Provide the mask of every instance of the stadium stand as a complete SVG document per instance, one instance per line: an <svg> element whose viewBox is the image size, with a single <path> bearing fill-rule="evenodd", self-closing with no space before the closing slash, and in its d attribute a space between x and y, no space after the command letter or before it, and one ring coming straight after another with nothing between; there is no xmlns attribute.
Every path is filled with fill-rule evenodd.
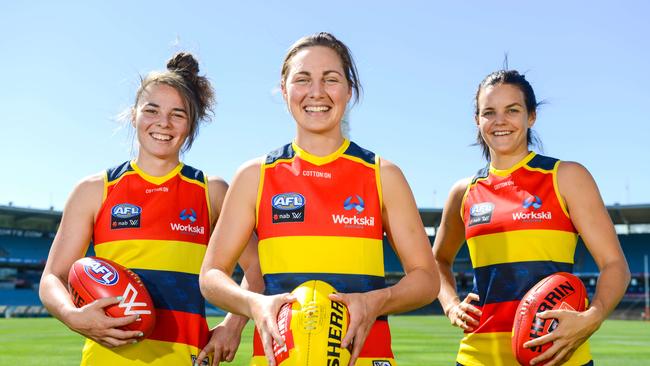
<svg viewBox="0 0 650 366"><path fill-rule="evenodd" d="M46 316L47 312L41 305L37 291L41 273L48 254L50 245L61 219L61 212L53 210L44 210L0 205L0 317L33 316ZM644 306L644 274L643 261L644 255L650 255L650 205L616 205L607 207L612 220L619 230L619 238L632 272L632 280L625 297L617 309L615 317L624 318L639 318ZM579 275L593 296L598 275L598 268L584 245L580 240L575 255L574 272ZM467 246L463 244L453 264L460 296L464 296L473 288L473 274ZM384 240L384 259L388 285L395 283L403 276L403 270L399 260L387 240ZM442 209L422 208L419 212L429 235L429 241L433 243L435 232L440 223ZM423 314L442 313L437 301L415 312ZM223 315L223 311L207 303L206 308L209 315ZM241 280L242 273L238 267L233 276L237 282Z"/></svg>

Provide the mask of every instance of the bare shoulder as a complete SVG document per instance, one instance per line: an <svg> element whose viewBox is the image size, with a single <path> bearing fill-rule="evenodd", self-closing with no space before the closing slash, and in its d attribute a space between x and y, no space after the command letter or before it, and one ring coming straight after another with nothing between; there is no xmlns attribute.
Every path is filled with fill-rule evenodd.
<svg viewBox="0 0 650 366"><path fill-rule="evenodd" d="M104 196L104 191L105 177L104 173L99 173L84 178L77 183L73 189L66 203L64 210L64 216L73 215L78 218L84 217L84 216L95 219L94 217L101 207Z"/></svg>
<svg viewBox="0 0 650 366"><path fill-rule="evenodd" d="M571 161L561 161L558 167L558 179L566 178L570 179L572 178L576 178L588 176L590 177L591 175L587 169L581 164L577 162Z"/></svg>
<svg viewBox="0 0 650 366"><path fill-rule="evenodd" d="M599 194L595 181L589 171L582 165L576 162L568 161L561 161L558 167L557 179L559 192L566 201L573 197L581 197L592 196L594 193Z"/></svg>
<svg viewBox="0 0 650 366"><path fill-rule="evenodd" d="M471 183L472 177L465 177L455 182L452 186L450 190L450 196L458 197L462 197L465 193L469 184Z"/></svg>
<svg viewBox="0 0 650 366"><path fill-rule="evenodd" d="M389 179L387 180L396 179L405 179L402 170L397 165L390 161L382 158L380 161L380 173L382 180Z"/></svg>
<svg viewBox="0 0 650 366"><path fill-rule="evenodd" d="M255 182L259 181L261 167L264 161L264 157L259 157L254 159L253 159L246 162L240 166L235 175L235 179L233 180L255 181Z"/></svg>
<svg viewBox="0 0 650 366"><path fill-rule="evenodd" d="M103 172L88 176L82 179L78 182L74 188L72 193L71 198L79 196L83 199L90 199L95 197L102 198L104 189L105 177Z"/></svg>
<svg viewBox="0 0 650 366"><path fill-rule="evenodd" d="M211 193L217 195L221 197L225 196L225 194L228 188L228 184L222 177L216 176L209 176L208 179L208 188Z"/></svg>

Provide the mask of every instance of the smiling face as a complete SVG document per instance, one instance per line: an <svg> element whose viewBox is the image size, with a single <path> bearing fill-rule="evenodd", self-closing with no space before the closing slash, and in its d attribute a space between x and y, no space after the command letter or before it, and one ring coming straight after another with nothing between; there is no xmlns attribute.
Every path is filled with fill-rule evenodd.
<svg viewBox="0 0 650 366"><path fill-rule="evenodd" d="M501 83L486 87L481 90L477 100L478 113L476 120L481 136L489 148L492 162L506 156L522 157L528 154L528 129L532 127L535 121L535 113L528 113L525 102L523 92L515 85Z"/></svg>
<svg viewBox="0 0 650 366"><path fill-rule="evenodd" d="M290 111L297 123L299 135L307 133L332 136L341 135L340 124L352 94L350 86L346 78L340 57L335 51L327 47L319 46L313 46L302 49L293 56L289 63L289 71L286 77L282 82L282 93Z"/></svg>
<svg viewBox="0 0 650 366"><path fill-rule="evenodd" d="M179 93L175 88L165 84L153 83L144 89L133 111L133 122L136 129L137 137L140 146L138 156L139 160L145 158L155 158L169 161L175 163L179 162L179 153L189 133L189 122L187 109L184 102Z"/></svg>

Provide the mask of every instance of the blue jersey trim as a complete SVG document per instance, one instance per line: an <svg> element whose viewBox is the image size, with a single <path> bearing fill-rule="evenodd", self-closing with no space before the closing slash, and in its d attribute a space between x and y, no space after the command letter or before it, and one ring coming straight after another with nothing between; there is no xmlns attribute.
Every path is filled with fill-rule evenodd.
<svg viewBox="0 0 650 366"><path fill-rule="evenodd" d="M198 182L202 184L204 183L204 175L202 171L192 167L188 165L184 165L179 173L186 178L197 181Z"/></svg>
<svg viewBox="0 0 650 366"><path fill-rule="evenodd" d="M198 275L179 272L152 270L134 269L133 271L139 276L150 294L156 308L165 310L180 311L197 314L205 317L205 301L201 294L199 286Z"/></svg>
<svg viewBox="0 0 650 366"><path fill-rule="evenodd" d="M129 171L133 171L133 169L130 164L130 161L127 161L123 163L114 167L107 169L107 180L109 183L118 179L127 172Z"/></svg>
<svg viewBox="0 0 650 366"><path fill-rule="evenodd" d="M549 171L553 169L558 159L545 156L537 154L526 164L532 168L537 168Z"/></svg>
<svg viewBox="0 0 650 366"><path fill-rule="evenodd" d="M492 265L474 268L474 289L471 291L479 295L481 306L487 303L494 303L519 300L538 282L549 275L558 272L572 272L573 264L560 262L546 261L529 261L525 262L515 262Z"/></svg>
<svg viewBox="0 0 650 366"><path fill-rule="evenodd" d="M265 164L269 165L280 159L290 159L295 156L295 152L293 148L291 143L290 143L283 146L268 153L266 157Z"/></svg>
<svg viewBox="0 0 650 366"><path fill-rule="evenodd" d="M361 147L350 140L350 144L344 153L346 155L356 157L362 160L371 165L375 163L375 153L372 152Z"/></svg>
<svg viewBox="0 0 650 366"><path fill-rule="evenodd" d="M320 280L328 283L334 287L338 292L346 293L357 292L367 292L372 290L381 289L386 287L384 277L367 275L337 274L327 273L280 273L276 274L268 274L264 275L264 279L266 287L265 294L272 295L293 291L298 285L310 280Z"/></svg>

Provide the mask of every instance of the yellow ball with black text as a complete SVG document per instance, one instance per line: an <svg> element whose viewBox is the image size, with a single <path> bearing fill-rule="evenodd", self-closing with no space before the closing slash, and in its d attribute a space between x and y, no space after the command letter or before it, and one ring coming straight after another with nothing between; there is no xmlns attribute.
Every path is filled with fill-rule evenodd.
<svg viewBox="0 0 650 366"><path fill-rule="evenodd" d="M336 289L326 282L318 280L313 280L302 283L291 292L298 299L294 302L283 306L278 315L278 325L280 333L285 341L285 345L281 346L273 341L275 359L278 366L346 366L350 358L349 350L341 347L341 343L347 331L349 320L347 308L344 304L330 300L328 295L336 292Z"/></svg>

